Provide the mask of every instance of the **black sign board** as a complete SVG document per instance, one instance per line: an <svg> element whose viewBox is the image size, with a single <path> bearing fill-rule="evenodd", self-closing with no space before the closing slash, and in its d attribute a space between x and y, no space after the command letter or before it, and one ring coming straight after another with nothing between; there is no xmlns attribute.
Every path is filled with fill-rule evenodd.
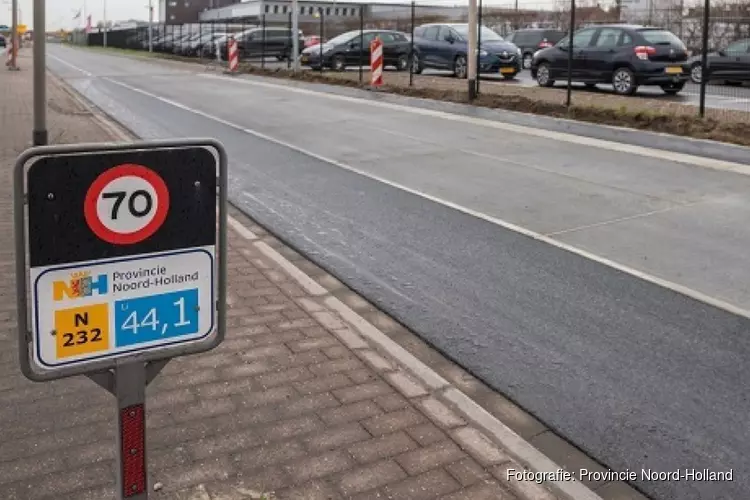
<svg viewBox="0 0 750 500"><path fill-rule="evenodd" d="M28 226L30 267L37 267L212 245L216 240L216 159L208 149L201 147L178 147L174 148L115 152L107 155L83 153L42 157L36 160L28 170Z"/></svg>

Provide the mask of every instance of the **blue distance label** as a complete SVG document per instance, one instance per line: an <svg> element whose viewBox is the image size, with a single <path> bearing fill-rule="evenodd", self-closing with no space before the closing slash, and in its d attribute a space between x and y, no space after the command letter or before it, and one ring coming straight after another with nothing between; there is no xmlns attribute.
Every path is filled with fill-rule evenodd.
<svg viewBox="0 0 750 500"><path fill-rule="evenodd" d="M115 338L116 346L120 347L188 335L197 333L199 328L199 293L198 288L119 301L115 301Z"/></svg>

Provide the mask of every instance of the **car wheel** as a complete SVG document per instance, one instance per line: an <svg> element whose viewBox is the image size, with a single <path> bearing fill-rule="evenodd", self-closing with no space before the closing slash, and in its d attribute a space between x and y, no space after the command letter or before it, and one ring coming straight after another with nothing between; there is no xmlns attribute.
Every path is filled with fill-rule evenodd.
<svg viewBox="0 0 750 500"><path fill-rule="evenodd" d="M411 61L412 73L415 74L420 74L423 70L419 56L419 54L415 53L412 56Z"/></svg>
<svg viewBox="0 0 750 500"><path fill-rule="evenodd" d="M690 68L690 78L692 82L696 84L700 84L702 80L702 70L701 63L697 62L692 64Z"/></svg>
<svg viewBox="0 0 750 500"><path fill-rule="evenodd" d="M622 95L633 95L637 89L634 73L628 68L622 68L616 69L612 77L612 84L616 93Z"/></svg>
<svg viewBox="0 0 750 500"><path fill-rule="evenodd" d="M550 68L549 63L541 63L538 67L536 73L536 80L539 86L546 87L552 87L554 84L554 80L551 79Z"/></svg>
<svg viewBox="0 0 750 500"><path fill-rule="evenodd" d="M668 95L675 95L679 93L684 87L684 82L680 82L682 83L672 84L662 85L661 87L664 92Z"/></svg>
<svg viewBox="0 0 750 500"><path fill-rule="evenodd" d="M404 71L408 69L409 67L409 59L407 54L404 54L400 55L396 63L396 67L397 71Z"/></svg>
<svg viewBox="0 0 750 500"><path fill-rule="evenodd" d="M335 55L337 56L334 56L331 63L331 67L336 71L340 72L345 70L346 66L344 58L340 55Z"/></svg>
<svg viewBox="0 0 750 500"><path fill-rule="evenodd" d="M465 56L460 55L455 58L454 62L453 69L454 76L461 79L466 78L467 74L467 61Z"/></svg>
<svg viewBox="0 0 750 500"><path fill-rule="evenodd" d="M530 69L532 63L533 55L528 53L523 56L523 69Z"/></svg>

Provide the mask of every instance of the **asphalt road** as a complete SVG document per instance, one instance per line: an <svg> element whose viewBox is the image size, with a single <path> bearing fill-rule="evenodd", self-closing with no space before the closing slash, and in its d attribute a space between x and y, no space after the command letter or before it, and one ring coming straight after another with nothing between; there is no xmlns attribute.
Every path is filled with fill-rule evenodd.
<svg viewBox="0 0 750 500"><path fill-rule="evenodd" d="M712 83L707 86L705 107L712 108L745 111L750 112L750 85L736 86L721 85ZM637 94L632 98L651 98L688 105L699 106L700 100L700 86L689 82L680 94L673 96L666 95L659 87L652 87L644 86L639 88ZM482 81L488 85L517 85L533 87L537 86L536 81L532 78L529 70L524 70L513 80L508 81L498 75L482 75ZM599 94L615 94L611 85L599 85L594 89L588 89L582 84L574 84L575 92ZM289 64L268 58L263 65L268 68L287 68ZM449 71L425 70L423 74L427 76L443 76L447 78L453 78ZM566 89L566 82L556 82L555 88ZM261 60L252 60L251 62L257 65L261 64ZM358 68L348 68L349 71L358 71Z"/></svg>
<svg viewBox="0 0 750 500"><path fill-rule="evenodd" d="M303 93L259 78L223 79L174 69L168 66L51 45L49 66L72 86L145 139L210 135L222 140L230 155L231 200L478 376L613 469L673 471L679 469L734 470L734 482L636 482L654 498L682 500L713 498L745 500L750 489L749 366L748 320L485 220L495 217L749 309L750 295L746 282L750 178L646 156L606 150L573 142L496 129L488 124L452 120L314 93ZM474 211L472 215L293 149L299 148Z"/></svg>

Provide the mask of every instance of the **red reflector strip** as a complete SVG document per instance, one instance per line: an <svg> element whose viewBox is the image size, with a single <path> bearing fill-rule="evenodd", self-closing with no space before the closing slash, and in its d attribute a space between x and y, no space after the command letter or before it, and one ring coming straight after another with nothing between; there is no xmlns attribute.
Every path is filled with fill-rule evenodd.
<svg viewBox="0 0 750 500"><path fill-rule="evenodd" d="M145 417L144 404L126 407L120 411L122 454L123 497L127 498L143 493L146 489L145 437Z"/></svg>

